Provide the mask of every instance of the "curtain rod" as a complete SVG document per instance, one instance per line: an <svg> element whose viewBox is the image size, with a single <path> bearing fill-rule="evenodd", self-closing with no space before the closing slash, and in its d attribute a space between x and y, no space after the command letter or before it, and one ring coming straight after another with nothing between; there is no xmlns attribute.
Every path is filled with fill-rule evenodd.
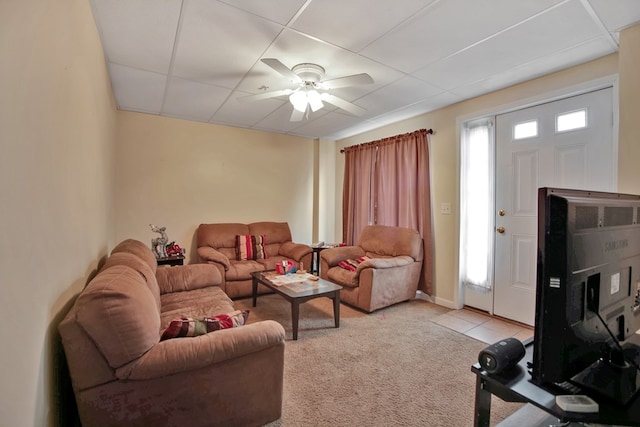
<svg viewBox="0 0 640 427"><path fill-rule="evenodd" d="M425 132L430 135L435 133L434 132L433 129L429 128L431 129L421 129L416 132L422 131L426 131ZM349 147L347 148L356 147L359 145L369 144L372 142L364 142L366 143L358 144ZM341 148L340 153L344 153L345 151L346 150L342 149ZM387 138L382 138L385 139Z"/></svg>

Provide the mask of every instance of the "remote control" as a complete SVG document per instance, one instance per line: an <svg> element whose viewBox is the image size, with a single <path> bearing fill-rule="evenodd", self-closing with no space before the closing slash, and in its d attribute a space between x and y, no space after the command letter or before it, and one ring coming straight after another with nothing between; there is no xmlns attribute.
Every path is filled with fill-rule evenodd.
<svg viewBox="0 0 640 427"><path fill-rule="evenodd" d="M557 395L556 398L556 403L559 407L565 411L569 412L590 413L594 413L599 411L598 403L589 397L585 395Z"/></svg>

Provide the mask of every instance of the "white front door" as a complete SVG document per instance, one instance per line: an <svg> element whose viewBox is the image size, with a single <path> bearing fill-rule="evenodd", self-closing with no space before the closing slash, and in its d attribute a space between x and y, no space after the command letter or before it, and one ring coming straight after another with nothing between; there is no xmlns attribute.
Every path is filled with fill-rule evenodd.
<svg viewBox="0 0 640 427"><path fill-rule="evenodd" d="M537 192L539 187L549 187L609 191L614 191L616 186L615 171L617 162L613 137L612 89L609 88L497 116L496 121L496 169L495 264L493 312L497 315L530 325L534 325L537 257Z"/></svg>

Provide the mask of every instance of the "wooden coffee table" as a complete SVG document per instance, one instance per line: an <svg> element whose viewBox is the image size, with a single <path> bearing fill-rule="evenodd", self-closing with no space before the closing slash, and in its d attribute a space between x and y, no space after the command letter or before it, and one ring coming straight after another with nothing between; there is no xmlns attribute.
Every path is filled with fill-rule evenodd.
<svg viewBox="0 0 640 427"><path fill-rule="evenodd" d="M298 281L291 283L278 284L275 271L251 272L252 280L252 287L253 307L257 306L258 288L258 284L262 284L284 298L291 303L291 307L293 334L293 340L297 340L298 335L299 309L300 304L312 299L320 297L327 297L333 299L335 327L338 328L340 320L340 291L343 287L323 279Z"/></svg>

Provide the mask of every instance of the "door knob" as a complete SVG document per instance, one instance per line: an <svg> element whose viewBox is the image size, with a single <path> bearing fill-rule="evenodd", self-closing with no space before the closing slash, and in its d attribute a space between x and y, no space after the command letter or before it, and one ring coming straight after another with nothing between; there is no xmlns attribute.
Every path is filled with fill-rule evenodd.
<svg viewBox="0 0 640 427"><path fill-rule="evenodd" d="M500 217L505 216L506 213L505 210L502 209L498 211Z"/></svg>
<svg viewBox="0 0 640 427"><path fill-rule="evenodd" d="M501 234L503 234L505 232L505 228L501 226L499 227L497 227L496 231Z"/></svg>

